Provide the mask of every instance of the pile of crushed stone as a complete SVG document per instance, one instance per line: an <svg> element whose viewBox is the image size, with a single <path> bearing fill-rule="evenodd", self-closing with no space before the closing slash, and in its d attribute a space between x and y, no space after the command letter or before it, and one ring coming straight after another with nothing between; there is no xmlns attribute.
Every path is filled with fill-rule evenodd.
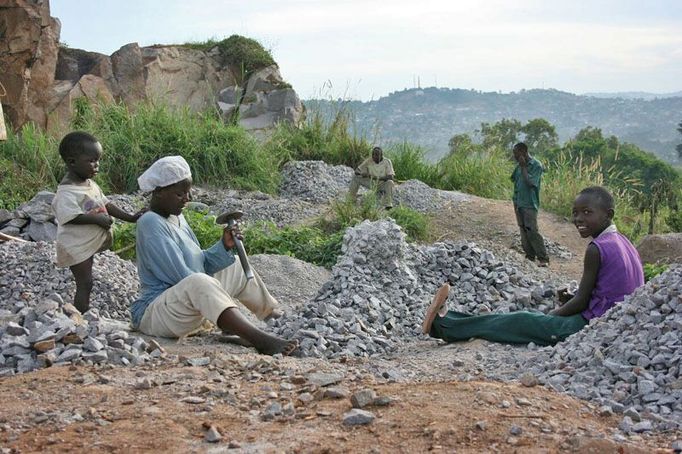
<svg viewBox="0 0 682 454"><path fill-rule="evenodd" d="M280 196L287 198L294 198L316 203L327 203L334 199L342 197L348 191L354 172L350 167L339 165L335 166L329 165L322 161L289 161L283 167L281 173Z"/></svg>
<svg viewBox="0 0 682 454"><path fill-rule="evenodd" d="M677 266L653 279L601 317L594 320L582 330L556 346L541 349L526 365L540 380L556 390L569 393L579 398L594 401L602 405L602 412L624 414L620 428L626 432L643 432L653 429L679 429L682 425L682 277L682 267Z"/></svg>
<svg viewBox="0 0 682 454"><path fill-rule="evenodd" d="M68 302L72 301L75 291L75 282L69 268L57 268L54 263L56 254L54 244L45 242L25 243L10 241L0 244L0 261L3 265L3 272L0 278L0 309L16 311L28 306L33 302L40 301L55 293ZM130 320L129 307L137 297L139 282L135 264L120 258L110 250L95 255L93 269L94 283L90 304L90 308L97 308L102 316L122 320Z"/></svg>
<svg viewBox="0 0 682 454"><path fill-rule="evenodd" d="M551 306L555 287L540 284L520 274L514 267L497 261L492 253L481 249L472 243L439 243L429 246L416 246L405 242L405 235L394 221L389 219L375 222L366 221L345 231L341 257L332 270L332 277L321 289L316 298L302 307L300 311L269 322L275 332L285 337L299 339L302 355L323 357L368 356L393 351L399 345L418 337L425 309L437 288L448 279L452 284L450 300L455 309L471 313L500 312L523 310L547 311Z"/></svg>
<svg viewBox="0 0 682 454"><path fill-rule="evenodd" d="M137 295L138 279L134 264L119 258L110 251L95 255L94 269L95 283L91 298L91 310L82 315L68 301L72 301L75 285L70 270L56 268L54 264L55 251L52 243L23 243L11 241L0 244L0 260L3 264L3 273L0 279L0 376L26 372L55 364L66 363L137 365L161 357L162 352L157 346L129 333L128 323L129 315L128 307Z"/></svg>

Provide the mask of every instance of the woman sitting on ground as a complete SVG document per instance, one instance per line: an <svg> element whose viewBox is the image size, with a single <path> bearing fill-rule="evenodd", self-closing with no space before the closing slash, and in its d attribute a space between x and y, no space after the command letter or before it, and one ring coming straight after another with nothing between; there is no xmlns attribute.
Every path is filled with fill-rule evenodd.
<svg viewBox="0 0 682 454"><path fill-rule="evenodd" d="M225 229L221 239L208 249L202 250L195 235L182 215L182 210L189 201L192 181L189 165L181 156L172 156L159 159L137 180L142 191L151 193L150 210L138 219L136 244L138 273L141 285L139 297L131 307L133 325L145 334L164 337L181 337L197 329L207 318L224 331L238 336L264 354L291 354L297 347L297 341L288 341L267 333L250 323L238 310L236 300L243 304L261 320L280 315L276 310L277 302L270 294L258 274L252 280L247 280L238 259L231 250L235 247L234 235L240 235L237 229Z"/></svg>
<svg viewBox="0 0 682 454"><path fill-rule="evenodd" d="M560 301L566 303L546 315L522 311L503 314L490 314L475 316L447 310L445 303L448 295L449 285L445 283L437 293L427 312L422 328L423 333L450 342L479 338L502 343L534 343L538 345L551 345L563 340L583 328L592 319L601 316L644 283L643 268L638 252L627 238L618 232L612 221L614 214L614 200L610 193L602 187L590 187L581 191L573 203L573 221L581 237L592 237L585 254L584 271L576 295L560 294Z"/></svg>

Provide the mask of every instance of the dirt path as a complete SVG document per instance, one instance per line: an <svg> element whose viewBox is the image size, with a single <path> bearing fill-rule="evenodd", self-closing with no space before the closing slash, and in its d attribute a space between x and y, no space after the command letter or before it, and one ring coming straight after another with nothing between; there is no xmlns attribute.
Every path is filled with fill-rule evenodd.
<svg viewBox="0 0 682 454"><path fill-rule="evenodd" d="M578 280L582 273L582 259L588 240L581 238L572 224L556 215L541 211L538 217L539 230L546 239L562 246L572 253L573 258L561 258L550 255L550 269L541 269L524 259L520 246L512 202L473 197L470 200L450 205L436 216L432 217L431 241L454 240L473 241L493 251L499 258L512 258L514 262L529 270L535 275L549 277L558 275L565 278Z"/></svg>
<svg viewBox="0 0 682 454"><path fill-rule="evenodd" d="M152 369L99 369L76 367L60 367L5 379L1 389L0 444L17 452L408 452L543 452L580 451L646 453L670 445L670 436L636 437L627 442L603 439L613 435L617 420L612 416L600 416L593 406L543 389L474 381L412 384L380 382L352 365L330 364L341 379L333 386L352 392L369 387L392 402L388 405L367 407L377 417L371 425L352 427L342 424L343 416L352 408L348 398L335 399L322 397L326 388L310 384L311 377L325 366L290 359L272 360L245 353L239 357L216 355L208 368L170 365ZM265 418L266 409L275 402L294 405L289 414ZM223 437L217 445L204 441L205 426L215 426ZM151 387L145 390L138 383L151 378Z"/></svg>

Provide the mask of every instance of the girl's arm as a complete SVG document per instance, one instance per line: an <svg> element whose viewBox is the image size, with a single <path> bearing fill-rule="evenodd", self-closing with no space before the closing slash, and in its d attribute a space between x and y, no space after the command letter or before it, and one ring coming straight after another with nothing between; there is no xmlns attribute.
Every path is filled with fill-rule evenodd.
<svg viewBox="0 0 682 454"><path fill-rule="evenodd" d="M111 226L114 220L106 213L95 213L91 214L81 214L75 217L66 223L71 224L79 225L92 224L97 225L108 230Z"/></svg>
<svg viewBox="0 0 682 454"><path fill-rule="evenodd" d="M123 221L128 222L135 223L139 218L143 214L148 210L145 209L141 210L134 214L130 214L110 202L106 206L108 213L112 216Z"/></svg>
<svg viewBox="0 0 682 454"><path fill-rule="evenodd" d="M583 274L576 295L563 305L549 313L549 315L564 316L571 316L582 312L587 309L593 289L596 285L600 264L600 254L598 248L593 244L589 244L585 253Z"/></svg>

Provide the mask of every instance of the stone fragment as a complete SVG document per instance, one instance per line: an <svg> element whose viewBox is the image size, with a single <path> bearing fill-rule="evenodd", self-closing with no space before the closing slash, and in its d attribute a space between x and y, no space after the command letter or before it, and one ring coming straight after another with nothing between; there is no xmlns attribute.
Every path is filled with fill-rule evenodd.
<svg viewBox="0 0 682 454"><path fill-rule="evenodd" d="M206 442L212 443L216 443L222 440L222 436L221 434L215 426L211 425L207 430L204 438Z"/></svg>
<svg viewBox="0 0 682 454"><path fill-rule="evenodd" d="M377 397L375 391L371 389L363 389L352 394L350 399L353 408L363 408L372 404Z"/></svg>
<svg viewBox="0 0 682 454"><path fill-rule="evenodd" d="M343 424L347 426L367 425L373 422L376 416L371 412L355 408L343 415Z"/></svg>

